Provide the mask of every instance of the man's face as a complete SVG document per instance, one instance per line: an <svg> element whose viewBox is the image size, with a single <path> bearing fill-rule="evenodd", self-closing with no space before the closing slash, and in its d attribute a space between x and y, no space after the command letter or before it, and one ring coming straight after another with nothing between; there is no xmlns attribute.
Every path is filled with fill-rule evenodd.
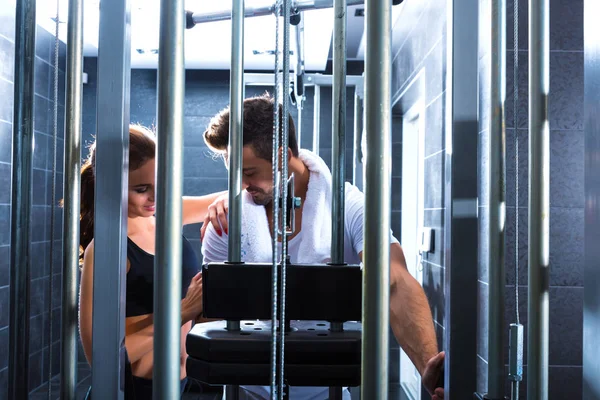
<svg viewBox="0 0 600 400"><path fill-rule="evenodd" d="M273 199L273 182L272 163L261 158L257 157L252 146L243 146L243 159L242 182L243 189L247 190L252 197L255 204L264 206L270 204Z"/></svg>

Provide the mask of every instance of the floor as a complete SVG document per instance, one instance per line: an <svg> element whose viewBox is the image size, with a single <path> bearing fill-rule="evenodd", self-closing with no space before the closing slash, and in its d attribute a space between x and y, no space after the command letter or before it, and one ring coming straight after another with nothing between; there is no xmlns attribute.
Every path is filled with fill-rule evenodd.
<svg viewBox="0 0 600 400"><path fill-rule="evenodd" d="M222 391L220 388L208 387L192 381L190 381L181 400L222 400ZM29 395L29 400L58 400L60 397L60 381L58 376L51 381L50 388L47 383L42 385L34 392ZM76 400L83 400L91 384L91 372L89 366L85 363L81 363L78 368L78 384L76 390Z"/></svg>

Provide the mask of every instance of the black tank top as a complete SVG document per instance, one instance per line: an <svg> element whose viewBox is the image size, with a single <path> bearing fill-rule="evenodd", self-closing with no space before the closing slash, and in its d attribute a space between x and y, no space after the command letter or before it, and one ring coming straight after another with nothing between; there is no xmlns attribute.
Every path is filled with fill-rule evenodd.
<svg viewBox="0 0 600 400"><path fill-rule="evenodd" d="M127 257L129 261L130 268L127 274L126 283L126 317L130 317L151 314L153 313L154 275L154 255L148 253L135 244L132 240L128 238L127 245ZM183 238L182 255L182 277L181 298L184 298L192 279L199 271L199 264L195 253L191 245L184 236Z"/></svg>

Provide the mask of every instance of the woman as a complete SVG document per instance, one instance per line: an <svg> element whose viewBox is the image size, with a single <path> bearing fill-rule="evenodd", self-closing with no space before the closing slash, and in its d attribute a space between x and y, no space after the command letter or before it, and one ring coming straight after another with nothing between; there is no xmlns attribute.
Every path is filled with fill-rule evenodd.
<svg viewBox="0 0 600 400"><path fill-rule="evenodd" d="M153 284L155 241L155 138L151 132L140 126L130 126L129 157L127 248L127 264L125 342L128 359L125 399L152 399L153 349ZM91 366L92 348L92 322L94 247L93 233L94 213L94 174L96 154L95 143L90 148L90 153L81 171L81 202L80 237L83 265L80 290L80 333L86 357ZM182 259L181 344L180 370L182 392L186 381L186 362L185 340L194 320L202 314L202 283L199 263L189 242L183 237ZM199 197L183 197L183 224L198 223L211 218L224 218L213 211L210 217L207 212L210 205L217 200L219 210L226 210L225 199L218 200L220 193ZM217 209L214 204L210 210Z"/></svg>

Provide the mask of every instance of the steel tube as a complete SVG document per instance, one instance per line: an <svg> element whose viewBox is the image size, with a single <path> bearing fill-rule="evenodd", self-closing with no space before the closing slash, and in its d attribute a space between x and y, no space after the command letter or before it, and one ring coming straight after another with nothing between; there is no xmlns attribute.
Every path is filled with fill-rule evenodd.
<svg viewBox="0 0 600 400"><path fill-rule="evenodd" d="M492 0L491 42L491 100L489 140L488 154L489 164L488 174L489 178L489 205L488 209L489 227L488 233L489 247L488 257L489 273L489 329L488 334L489 348L488 399L504 399L505 377L503 347L504 329L504 294L505 282L504 259L505 199L505 134L504 125L506 50L505 35L506 17L506 0Z"/></svg>
<svg viewBox="0 0 600 400"><path fill-rule="evenodd" d="M363 100L359 95L358 90L355 89L354 98L354 132L353 163L353 184L362 190L363 182L363 168L362 145L363 121Z"/></svg>
<svg viewBox="0 0 600 400"><path fill-rule="evenodd" d="M193 13L192 19L195 24L218 21L222 21L231 19L231 10L225 9L202 13ZM334 5L332 0L299 0L294 2L292 13L297 13L308 10L314 10L326 8L330 8ZM246 8L244 13L245 17L256 17L270 15L274 13L274 5L270 5L268 6L250 7ZM359 5L365 2L362 0L347 0L347 5Z"/></svg>
<svg viewBox="0 0 600 400"><path fill-rule="evenodd" d="M9 350L8 379L8 399L28 398L30 315L31 227L33 144L34 131L33 127L35 46L36 28L36 0L23 0L17 2L16 9L14 80L13 140L11 237Z"/></svg>
<svg viewBox="0 0 600 400"><path fill-rule="evenodd" d="M103 5L100 9L99 31L97 112L97 128L95 178L95 205L94 238L95 248L102 250L94 252L94 269L92 376L92 386L94 390L93 398L123 400L124 374L126 353L124 345L125 333L125 307L128 188L129 138L129 104L131 44L130 37L130 0L104 0Z"/></svg>
<svg viewBox="0 0 600 400"><path fill-rule="evenodd" d="M532 399L544 400L548 398L548 360L549 338L549 220L550 216L549 201L549 131L548 114L549 72L549 0L529 0L529 173L529 247L528 254L529 258L528 325L528 371L527 398Z"/></svg>
<svg viewBox="0 0 600 400"><path fill-rule="evenodd" d="M320 141L320 116L321 112L320 99L320 86L315 84L314 89L314 95L313 128L313 152L317 155L319 155Z"/></svg>
<svg viewBox="0 0 600 400"><path fill-rule="evenodd" d="M80 201L81 179L80 173L81 151L83 74L83 0L70 0L69 5L67 41L66 102L65 115L66 125L64 148L64 174L65 172L63 247L64 261L62 283L62 327L61 334L62 338L61 361L61 399L70 400L75 398L77 382L77 354L78 288L80 224Z"/></svg>
<svg viewBox="0 0 600 400"><path fill-rule="evenodd" d="M158 65L157 112L157 177L156 204L156 233L154 271L154 322L155 326L154 341L153 395L155 399L180 398L181 301L182 239L181 233L182 219L183 171L182 155L183 151L183 108L185 81L184 50L184 31L185 23L184 0L160 0L160 35Z"/></svg>
<svg viewBox="0 0 600 400"><path fill-rule="evenodd" d="M363 270L363 308L362 317L363 325L362 348L361 399L382 399L388 397L389 297L389 291L391 195L391 38L391 3L387 1L366 0L366 41L369 45L366 50L365 67L366 168L365 183L364 232L363 264L369 267Z"/></svg>
<svg viewBox="0 0 600 400"><path fill-rule="evenodd" d="M232 263L241 263L241 242L242 200L241 196L242 190L242 170L244 98L244 13L245 7L244 0L233 0L231 13L232 23L232 44L231 53L230 92L229 137L228 159L229 163L229 220L228 261ZM226 399L239 399L239 386L226 386ZM233 331L240 331L240 321L227 321L227 329Z"/></svg>
<svg viewBox="0 0 600 400"><path fill-rule="evenodd" d="M333 264L344 264L344 232L345 194L344 190L345 184L345 145L346 111L346 21L346 0L334 0L333 62L332 113L332 225L331 248L331 258Z"/></svg>

